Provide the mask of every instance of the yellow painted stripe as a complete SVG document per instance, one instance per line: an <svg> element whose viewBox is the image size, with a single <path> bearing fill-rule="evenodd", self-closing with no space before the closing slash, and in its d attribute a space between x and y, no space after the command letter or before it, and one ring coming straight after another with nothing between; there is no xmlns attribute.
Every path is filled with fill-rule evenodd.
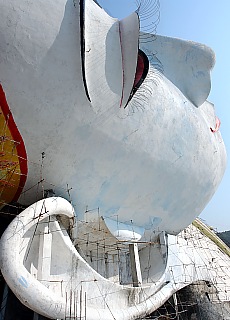
<svg viewBox="0 0 230 320"><path fill-rule="evenodd" d="M230 257L230 249L209 227L205 224L199 219L198 218L194 220L192 224L201 231L201 233L208 237L211 240L226 254Z"/></svg>
<svg viewBox="0 0 230 320"><path fill-rule="evenodd" d="M6 203L10 203L14 198L19 186L21 173L20 168L20 164L16 146L17 141L14 141L9 128L2 109L0 104L0 207Z"/></svg>

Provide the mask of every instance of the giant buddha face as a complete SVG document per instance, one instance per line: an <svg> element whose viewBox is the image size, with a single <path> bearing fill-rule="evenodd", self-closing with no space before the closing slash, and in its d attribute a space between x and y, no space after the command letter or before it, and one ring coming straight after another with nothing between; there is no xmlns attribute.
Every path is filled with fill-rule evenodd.
<svg viewBox="0 0 230 320"><path fill-rule="evenodd" d="M88 0L77 2L70 0L8 1L0 0L0 74L1 92L0 97L2 133L2 164L8 164L8 170L1 164L1 200L3 204L13 200L28 205L43 197L48 190L71 200L79 217L83 218L86 210L98 208L101 215L128 227L132 225L144 230L163 230L175 234L192 222L201 212L216 190L224 173L226 162L225 148L218 128L219 124L212 104L206 100L210 90L210 71L214 64L214 53L204 45L172 38L158 36L152 41L141 41L138 14L134 13L120 21L109 16L95 1Z"/></svg>

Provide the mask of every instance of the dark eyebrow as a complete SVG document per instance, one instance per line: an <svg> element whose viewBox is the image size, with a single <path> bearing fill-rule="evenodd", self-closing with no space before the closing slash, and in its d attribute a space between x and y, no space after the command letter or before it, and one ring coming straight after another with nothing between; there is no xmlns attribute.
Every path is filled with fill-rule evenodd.
<svg viewBox="0 0 230 320"><path fill-rule="evenodd" d="M80 0L80 35L81 53L81 58L82 74L83 82L85 90L86 95L89 101L91 101L90 98L89 94L86 80L85 67L85 0Z"/></svg>

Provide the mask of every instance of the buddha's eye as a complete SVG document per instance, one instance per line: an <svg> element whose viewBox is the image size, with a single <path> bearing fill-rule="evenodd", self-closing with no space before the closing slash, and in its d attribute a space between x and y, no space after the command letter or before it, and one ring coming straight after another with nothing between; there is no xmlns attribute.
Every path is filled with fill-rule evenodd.
<svg viewBox="0 0 230 320"><path fill-rule="evenodd" d="M148 58L145 53L141 50L139 49L138 53L137 64L134 82L132 90L128 101L126 105L128 104L128 103L132 98L135 93L141 85L146 77L148 73L149 67L149 62Z"/></svg>

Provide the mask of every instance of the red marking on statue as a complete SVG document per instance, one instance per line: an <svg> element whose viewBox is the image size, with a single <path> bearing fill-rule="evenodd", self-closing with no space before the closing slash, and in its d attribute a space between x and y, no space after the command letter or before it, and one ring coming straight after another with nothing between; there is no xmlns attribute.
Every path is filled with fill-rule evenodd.
<svg viewBox="0 0 230 320"><path fill-rule="evenodd" d="M215 133L216 132L219 130L221 123L220 119L217 117L216 118L216 127L213 129L214 128L210 128L211 132Z"/></svg>
<svg viewBox="0 0 230 320"><path fill-rule="evenodd" d="M2 160L4 161L0 161L0 169L3 169L15 166L16 164L17 166L17 162L7 161L9 160Z"/></svg>
<svg viewBox="0 0 230 320"><path fill-rule="evenodd" d="M1 179L0 181L0 185L3 186L11 187L15 187L15 185L11 183L9 183L9 181Z"/></svg>

